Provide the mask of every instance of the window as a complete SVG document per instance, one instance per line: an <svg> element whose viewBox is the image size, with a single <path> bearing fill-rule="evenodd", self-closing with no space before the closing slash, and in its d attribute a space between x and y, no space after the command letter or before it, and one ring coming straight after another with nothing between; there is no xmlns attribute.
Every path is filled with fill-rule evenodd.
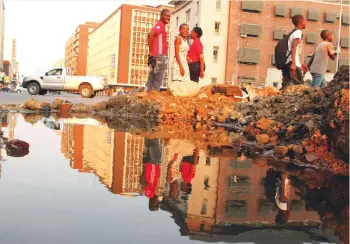
<svg viewBox="0 0 350 244"><path fill-rule="evenodd" d="M176 17L176 25L178 28L179 24L179 17Z"/></svg>
<svg viewBox="0 0 350 244"><path fill-rule="evenodd" d="M217 78L216 77L212 77L211 80L212 85L213 84L217 84Z"/></svg>
<svg viewBox="0 0 350 244"><path fill-rule="evenodd" d="M209 166L210 166L210 157L206 157L206 164L204 165Z"/></svg>
<svg viewBox="0 0 350 244"><path fill-rule="evenodd" d="M201 210L200 214L202 215L206 215L207 211L207 207L206 209L207 205L207 203L205 200L202 204Z"/></svg>
<svg viewBox="0 0 350 244"><path fill-rule="evenodd" d="M217 63L218 61L218 55L219 47L218 46L214 46L213 49L213 63Z"/></svg>
<svg viewBox="0 0 350 244"><path fill-rule="evenodd" d="M220 11L221 7L221 0L216 0L216 10L219 11Z"/></svg>
<svg viewBox="0 0 350 244"><path fill-rule="evenodd" d="M215 33L219 33L220 29L220 24L222 23L218 22L215 22Z"/></svg>
<svg viewBox="0 0 350 244"><path fill-rule="evenodd" d="M197 7L196 12L197 10L196 14L200 13L199 12L199 1L197 1Z"/></svg>
<svg viewBox="0 0 350 244"><path fill-rule="evenodd" d="M207 190L208 190L210 186L209 185L209 176L205 176L204 181L204 189Z"/></svg>
<svg viewBox="0 0 350 244"><path fill-rule="evenodd" d="M62 69L54 69L52 70L48 72L47 71L47 76L57 76L62 75Z"/></svg>
<svg viewBox="0 0 350 244"><path fill-rule="evenodd" d="M190 21L190 19L191 9L190 9L186 11L186 22Z"/></svg>

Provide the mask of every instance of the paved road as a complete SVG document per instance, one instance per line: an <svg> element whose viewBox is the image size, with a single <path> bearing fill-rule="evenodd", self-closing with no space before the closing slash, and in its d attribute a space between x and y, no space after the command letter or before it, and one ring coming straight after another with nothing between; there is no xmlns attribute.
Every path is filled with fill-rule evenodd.
<svg viewBox="0 0 350 244"><path fill-rule="evenodd" d="M33 96L28 93L18 93L2 92L1 90L0 95L0 104L22 104L27 100L33 97L38 100L44 102L51 102L56 98L69 101L75 104L80 103L89 104L93 104L106 100L107 100L111 97L105 96L97 96L94 98L83 98L79 95L67 94L61 93L61 95L54 94L54 95L49 93L43 96L39 95Z"/></svg>

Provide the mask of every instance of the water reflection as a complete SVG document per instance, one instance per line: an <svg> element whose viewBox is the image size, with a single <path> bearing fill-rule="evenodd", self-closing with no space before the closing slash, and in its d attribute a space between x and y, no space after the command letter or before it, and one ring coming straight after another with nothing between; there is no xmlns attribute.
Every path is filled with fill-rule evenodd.
<svg viewBox="0 0 350 244"><path fill-rule="evenodd" d="M298 243L310 241L341 242L323 223L327 210L327 197L322 196L316 202L324 207L314 205L309 194L315 194L315 190L310 190L302 179L303 172L297 172L298 178L287 171L279 170L266 164L266 160L245 158L228 146L200 148L189 140L153 138L145 138L140 134L116 131L92 119L70 119L56 120L50 118L41 120L47 128L57 131L61 138L61 151L65 158L69 160L70 168L82 174L94 174L111 193L127 197L148 197L148 205L142 207L150 211L168 212L179 229L181 236L189 236L190 240L207 241L273 243ZM338 202L338 209L348 209L348 202ZM340 230L336 233L345 243L348 237ZM132 207L125 206L126 211L141 211ZM139 226L129 227L136 229L135 235ZM342 191L349 190L347 185ZM316 191L323 191L320 186ZM349 227L344 222L343 227ZM304 172L308 176L313 174Z"/></svg>

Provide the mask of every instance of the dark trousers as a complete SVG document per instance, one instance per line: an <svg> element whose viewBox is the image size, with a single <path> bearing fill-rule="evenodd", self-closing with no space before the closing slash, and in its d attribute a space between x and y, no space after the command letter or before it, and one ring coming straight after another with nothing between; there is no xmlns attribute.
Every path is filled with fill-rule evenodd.
<svg viewBox="0 0 350 244"><path fill-rule="evenodd" d="M168 57L166 56L157 56L156 59L156 64L154 68L150 71L148 79L145 85L147 93L148 92L153 90L156 91L160 91L160 89L162 85L164 77L164 74L168 67Z"/></svg>
<svg viewBox="0 0 350 244"><path fill-rule="evenodd" d="M200 62L194 62L189 64L190 77L191 81L198 82L199 82L200 74ZM204 71L205 69L205 64L204 66Z"/></svg>
<svg viewBox="0 0 350 244"><path fill-rule="evenodd" d="M304 84L303 73L302 69L300 67L296 67L296 71L294 76L291 75L290 69L291 63L288 63L282 70L283 81L282 82L282 88L280 89L285 89L286 87L290 85L291 81L294 85L297 85Z"/></svg>

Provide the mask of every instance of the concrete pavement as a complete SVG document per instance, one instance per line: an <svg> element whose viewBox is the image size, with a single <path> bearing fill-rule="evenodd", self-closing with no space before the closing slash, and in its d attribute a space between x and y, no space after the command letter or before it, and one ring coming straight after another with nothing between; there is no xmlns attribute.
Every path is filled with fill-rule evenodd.
<svg viewBox="0 0 350 244"><path fill-rule="evenodd" d="M33 97L37 100L39 101L46 102L51 102L55 99L57 98L65 101L66 100L71 102L75 104L79 103L90 104L94 104L103 101L107 100L112 97L104 96L97 96L94 98L83 98L79 95L71 94L61 93L61 95L54 94L38 95L33 96L28 93L18 93L2 92L1 90L0 95L0 105L3 104L22 104L27 100Z"/></svg>

